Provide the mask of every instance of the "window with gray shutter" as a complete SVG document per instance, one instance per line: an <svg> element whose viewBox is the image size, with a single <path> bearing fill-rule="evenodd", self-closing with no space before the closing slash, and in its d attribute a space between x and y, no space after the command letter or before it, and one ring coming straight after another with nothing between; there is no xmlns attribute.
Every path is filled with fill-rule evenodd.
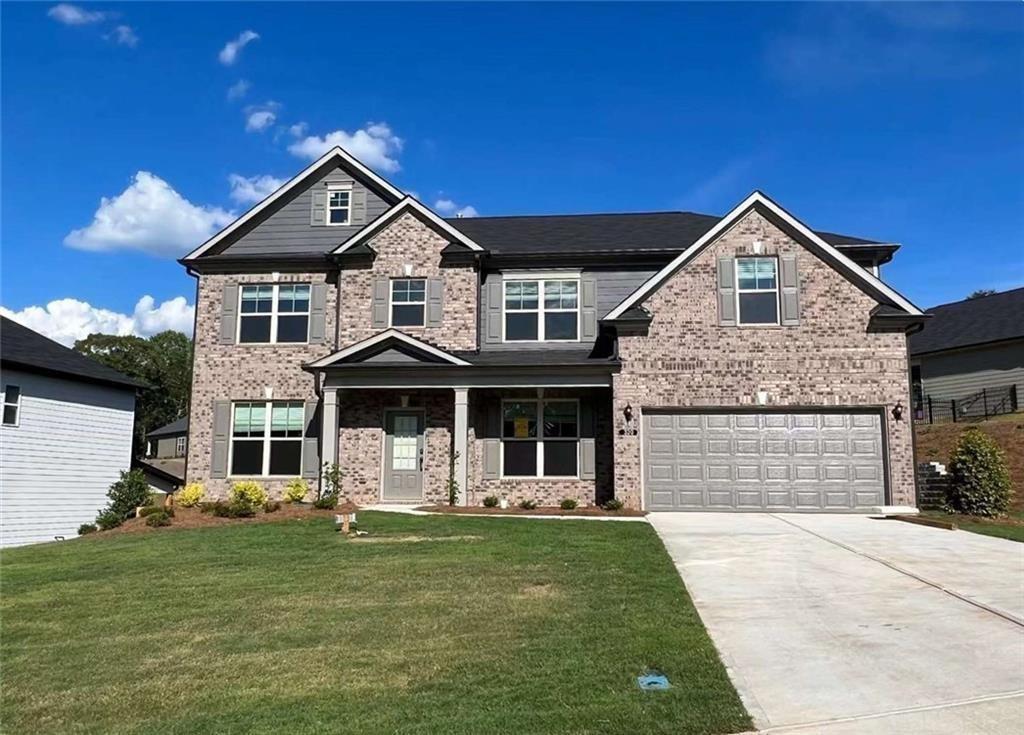
<svg viewBox="0 0 1024 735"><path fill-rule="evenodd" d="M316 189L312 191L311 204L311 226L327 226L327 202L328 194L326 190L322 189Z"/></svg>
<svg viewBox="0 0 1024 735"><path fill-rule="evenodd" d="M388 279L384 278L379 278L374 280L373 285L372 304L371 309L372 327L382 329L387 328L388 324L388 310L389 292L390 284Z"/></svg>
<svg viewBox="0 0 1024 735"><path fill-rule="evenodd" d="M594 409L594 399L588 396L580 399L580 478L584 480L593 480L596 476L596 433Z"/></svg>
<svg viewBox="0 0 1024 735"><path fill-rule="evenodd" d="M581 308L581 321L582 325L581 340L586 341L596 340L597 336L597 282L595 276L584 276L581 280L580 286L581 292L580 304Z"/></svg>
<svg viewBox="0 0 1024 735"><path fill-rule="evenodd" d="M228 469L228 454L230 439L231 411L231 401L213 401L213 423L210 478L219 479L226 478Z"/></svg>
<svg viewBox="0 0 1024 735"><path fill-rule="evenodd" d="M313 284L311 290L310 309L309 340L310 344L322 344L326 339L326 284Z"/></svg>
<svg viewBox="0 0 1024 735"><path fill-rule="evenodd" d="M492 273L488 278L486 288L485 343L496 344L502 342L502 308L503 304L502 281L501 275Z"/></svg>
<svg viewBox="0 0 1024 735"><path fill-rule="evenodd" d="M439 278L430 278L428 282L426 327L440 327L442 323L443 313L443 280Z"/></svg>
<svg viewBox="0 0 1024 735"><path fill-rule="evenodd" d="M238 312L238 284L227 284L223 286L222 297L220 327L219 340L220 344L235 344L236 332Z"/></svg>
<svg viewBox="0 0 1024 735"><path fill-rule="evenodd" d="M780 323L784 326L796 326L800 324L799 313L799 286L797 262L797 254L786 254L779 257L781 274L780 283L780 304L781 308Z"/></svg>
<svg viewBox="0 0 1024 735"><path fill-rule="evenodd" d="M352 199L351 208L350 224L354 226L361 226L366 224L367 220L367 201L366 190L356 185L351 192Z"/></svg>
<svg viewBox="0 0 1024 735"><path fill-rule="evenodd" d="M496 479L500 478L501 430L501 402L495 399L489 402L486 407L486 418L484 430L483 449L483 479Z"/></svg>
<svg viewBox="0 0 1024 735"><path fill-rule="evenodd" d="M719 257L718 262L717 285L719 320L719 326L737 326L736 313L734 263L734 257Z"/></svg>
<svg viewBox="0 0 1024 735"><path fill-rule="evenodd" d="M320 469L319 444L318 400L310 400L305 402L304 409L304 428L302 454L302 477L309 479L318 478Z"/></svg>

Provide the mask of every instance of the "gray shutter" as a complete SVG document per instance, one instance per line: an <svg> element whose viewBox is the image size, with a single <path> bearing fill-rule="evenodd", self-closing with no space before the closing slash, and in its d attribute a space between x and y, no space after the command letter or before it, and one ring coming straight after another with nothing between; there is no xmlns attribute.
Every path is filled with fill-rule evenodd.
<svg viewBox="0 0 1024 735"><path fill-rule="evenodd" d="M313 479L318 478L320 468L319 451L318 400L307 400L304 407L304 430L302 452L302 478Z"/></svg>
<svg viewBox="0 0 1024 735"><path fill-rule="evenodd" d="M500 475L501 429L501 403L496 397L491 397L486 406L486 418L483 445L483 479L499 479Z"/></svg>
<svg viewBox="0 0 1024 735"><path fill-rule="evenodd" d="M356 226L361 226L366 224L367 218L367 203L366 190L358 186L354 186L351 192L351 201L350 224Z"/></svg>
<svg viewBox="0 0 1024 735"><path fill-rule="evenodd" d="M780 255L781 277L780 303L781 305L780 324L784 326L799 326L799 286L796 254Z"/></svg>
<svg viewBox="0 0 1024 735"><path fill-rule="evenodd" d="M387 327L389 322L388 313L389 292L390 284L389 280L385 278L379 278L374 280L373 285L372 308L372 327L382 329Z"/></svg>
<svg viewBox="0 0 1024 735"><path fill-rule="evenodd" d="M326 337L326 327L325 323L326 305L326 284L313 284L311 290L310 311L309 342L312 344L320 344L324 342Z"/></svg>
<svg viewBox="0 0 1024 735"><path fill-rule="evenodd" d="M311 202L311 226L326 226L327 222L327 208L328 194L326 190L322 189L316 189L312 191Z"/></svg>
<svg viewBox="0 0 1024 735"><path fill-rule="evenodd" d="M588 341L597 340L597 299L596 295L597 287L596 278L592 276L584 276L580 283L581 293L580 303L581 309L581 341Z"/></svg>
<svg viewBox="0 0 1024 735"><path fill-rule="evenodd" d="M719 257L718 263L717 294L718 298L719 326L737 326L735 292L735 262L733 257Z"/></svg>
<svg viewBox="0 0 1024 735"><path fill-rule="evenodd" d="M485 343L500 343L502 339L502 314L503 298L502 287L503 283L500 274L491 274L486 285Z"/></svg>
<svg viewBox="0 0 1024 735"><path fill-rule="evenodd" d="M596 454L594 404L593 400L589 396L580 400L580 478L584 480L593 480L596 476Z"/></svg>
<svg viewBox="0 0 1024 735"><path fill-rule="evenodd" d="M228 453L230 436L231 410L231 402L218 400L213 402L213 423L211 465L210 477L214 479L222 479L227 477L228 471Z"/></svg>
<svg viewBox="0 0 1024 735"><path fill-rule="evenodd" d="M236 332L238 313L238 292L239 286L235 284L227 284L223 287L221 311L220 331L219 340L220 344L234 344L236 340Z"/></svg>
<svg viewBox="0 0 1024 735"><path fill-rule="evenodd" d="M425 325L429 327L440 327L442 323L443 309L443 280L439 278L430 278L428 283Z"/></svg>

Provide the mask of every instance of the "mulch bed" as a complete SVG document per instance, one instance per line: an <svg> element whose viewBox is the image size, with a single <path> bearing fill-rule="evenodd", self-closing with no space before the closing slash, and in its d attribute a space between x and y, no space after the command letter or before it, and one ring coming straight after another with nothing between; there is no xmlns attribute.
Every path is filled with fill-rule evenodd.
<svg viewBox="0 0 1024 735"><path fill-rule="evenodd" d="M234 518L218 517L210 513L203 513L197 508L175 507L170 527L150 527L145 524L146 518L142 517L129 519L115 529L94 532L101 535L123 533L158 532L176 528L195 528L230 525L273 522L328 517L333 517L335 510L315 509L311 504L282 504L280 509L271 513L258 512L253 518Z"/></svg>
<svg viewBox="0 0 1024 735"><path fill-rule="evenodd" d="M564 510L558 506L542 506L531 510L527 510L516 507L510 507L506 509L475 506L428 505L416 508L417 510L440 513L458 514L493 515L554 515L570 517L578 516L642 517L648 514L644 511L629 509L623 509L615 511L609 511L596 507L583 507L572 510Z"/></svg>

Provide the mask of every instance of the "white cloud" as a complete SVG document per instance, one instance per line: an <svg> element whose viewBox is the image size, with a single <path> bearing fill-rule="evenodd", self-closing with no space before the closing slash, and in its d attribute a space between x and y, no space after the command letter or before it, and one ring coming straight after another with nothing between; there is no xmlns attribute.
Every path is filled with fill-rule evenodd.
<svg viewBox="0 0 1024 735"><path fill-rule="evenodd" d="M443 215L461 217L465 218L478 216L478 212L472 205L460 206L451 199L441 198L436 201L434 205L434 210Z"/></svg>
<svg viewBox="0 0 1024 735"><path fill-rule="evenodd" d="M194 306L188 304L184 296L179 296L156 305L152 296L144 295L136 304L131 315L92 306L87 302L66 298L52 301L44 306L30 306L16 312L0 306L1 314L67 346L72 346L75 341L96 333L147 337L169 329L191 335L194 317Z"/></svg>
<svg viewBox="0 0 1024 735"><path fill-rule="evenodd" d="M300 122L292 125L288 128L289 133L294 137L298 138L304 136L308 128L308 124L305 122Z"/></svg>
<svg viewBox="0 0 1024 735"><path fill-rule="evenodd" d="M288 150L298 157L314 160L335 146L340 146L368 166L381 171L391 173L401 170L396 156L402 151L404 141L395 135L387 124L369 122L364 129L360 129L351 134L341 129L326 134L322 137L313 135L301 139L290 145Z"/></svg>
<svg viewBox="0 0 1024 735"><path fill-rule="evenodd" d="M286 181L269 175L263 175L248 177L233 173L228 178L231 188L230 197L235 201L241 204L255 203L262 200L278 189Z"/></svg>
<svg viewBox="0 0 1024 735"><path fill-rule="evenodd" d="M227 90L227 100L235 100L240 99L246 95L251 88L251 84L248 80L240 79Z"/></svg>
<svg viewBox="0 0 1024 735"><path fill-rule="evenodd" d="M91 223L85 227L73 230L64 239L65 244L74 248L93 251L137 250L158 256L180 256L203 242L234 219L233 214L220 208L193 204L176 192L166 181L148 171L138 171L131 184L120 194L111 198L103 197Z"/></svg>
<svg viewBox="0 0 1024 735"><path fill-rule="evenodd" d="M273 111L266 109L260 109L247 113L245 128L247 132L262 132L272 125L276 119L276 115Z"/></svg>
<svg viewBox="0 0 1024 735"><path fill-rule="evenodd" d="M76 26L87 25L101 22L107 18L109 14L98 11L88 11L78 6L68 3L61 3L52 7L48 10L47 15L62 24Z"/></svg>
<svg viewBox="0 0 1024 735"><path fill-rule="evenodd" d="M139 42L139 38L132 27L128 25L117 25L111 35L109 33L105 38L114 40L115 43L133 48L137 46Z"/></svg>
<svg viewBox="0 0 1024 735"><path fill-rule="evenodd" d="M245 30L234 40L227 42L218 55L219 62L229 66L235 63L241 50L251 42L260 38L259 34L251 30Z"/></svg>

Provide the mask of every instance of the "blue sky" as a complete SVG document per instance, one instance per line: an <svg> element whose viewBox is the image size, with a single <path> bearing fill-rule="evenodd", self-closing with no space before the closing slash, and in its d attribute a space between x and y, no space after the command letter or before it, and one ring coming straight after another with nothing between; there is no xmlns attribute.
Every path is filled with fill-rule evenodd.
<svg viewBox="0 0 1024 735"><path fill-rule="evenodd" d="M903 243L884 277L922 307L958 299L977 288L1004 289L1024 284L1024 8L1015 4L440 5L436 4L3 4L2 8L2 307L65 342L92 330L149 333L164 326L190 328L194 283L173 260L247 207L258 192L300 170L323 145L342 140L399 186L447 212L468 207L482 215L680 209L721 214L758 187L813 227Z"/></svg>

